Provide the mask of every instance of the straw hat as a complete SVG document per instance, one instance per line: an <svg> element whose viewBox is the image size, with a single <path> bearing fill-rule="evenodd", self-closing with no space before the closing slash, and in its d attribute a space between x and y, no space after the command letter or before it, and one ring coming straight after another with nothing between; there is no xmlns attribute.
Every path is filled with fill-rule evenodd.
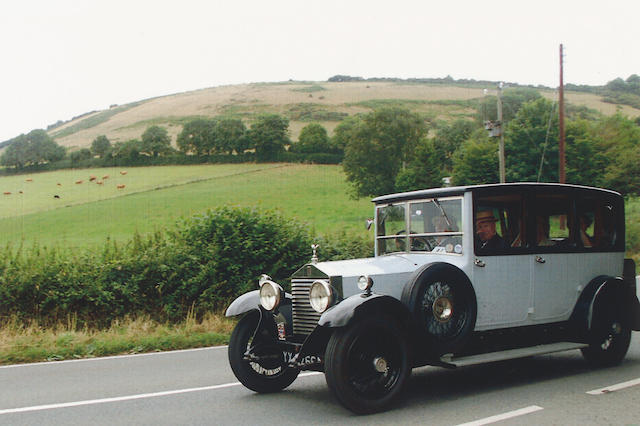
<svg viewBox="0 0 640 426"><path fill-rule="evenodd" d="M492 211L488 210L483 210L485 211L481 211L477 212L476 217L476 223L487 222L496 222L497 220L494 216Z"/></svg>

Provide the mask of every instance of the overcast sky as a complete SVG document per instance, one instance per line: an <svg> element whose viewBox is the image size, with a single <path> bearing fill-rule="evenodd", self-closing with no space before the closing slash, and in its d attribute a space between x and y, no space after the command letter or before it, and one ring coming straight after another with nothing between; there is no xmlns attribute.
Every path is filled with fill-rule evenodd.
<svg viewBox="0 0 640 426"><path fill-rule="evenodd" d="M558 47L561 42L566 48L565 83L601 85L615 78L640 73L640 2L636 0L525 1L399 0L334 1L228 0L139 1L135 0L26 0L1 2L0 19L0 141L93 110L105 109L113 105L184 91L227 84L297 80L325 80L336 73L366 77L444 77L498 80L528 84L558 85Z"/></svg>

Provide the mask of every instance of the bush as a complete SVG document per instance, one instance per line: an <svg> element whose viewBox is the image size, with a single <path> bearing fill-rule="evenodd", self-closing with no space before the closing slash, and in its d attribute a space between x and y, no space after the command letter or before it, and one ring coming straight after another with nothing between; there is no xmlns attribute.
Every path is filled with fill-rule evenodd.
<svg viewBox="0 0 640 426"><path fill-rule="evenodd" d="M89 251L34 246L30 248L6 246L0 249L0 320L16 318L26 323L35 320L45 326L73 320L80 327L107 327L115 320L130 316L146 315L157 321L181 321L190 310L198 316L225 308L231 300L250 290L255 289L259 275L265 273L287 288L287 278L311 258L311 244L316 241L321 247L319 254L322 261L371 256L373 252L372 242L342 234L329 238L314 238L298 223L275 212L250 209L219 208L179 223L174 230L145 237L136 235L124 246L107 241L100 250Z"/></svg>

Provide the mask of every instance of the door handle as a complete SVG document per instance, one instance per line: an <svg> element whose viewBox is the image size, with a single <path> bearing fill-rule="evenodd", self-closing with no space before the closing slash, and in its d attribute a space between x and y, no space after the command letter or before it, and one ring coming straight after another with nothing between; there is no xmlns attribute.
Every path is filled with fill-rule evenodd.
<svg viewBox="0 0 640 426"><path fill-rule="evenodd" d="M540 256L536 256L536 259L535 257L536 262L542 264L546 263L546 260Z"/></svg>
<svg viewBox="0 0 640 426"><path fill-rule="evenodd" d="M479 267L485 267L486 263L479 259L475 259L474 261L474 265L478 266Z"/></svg>

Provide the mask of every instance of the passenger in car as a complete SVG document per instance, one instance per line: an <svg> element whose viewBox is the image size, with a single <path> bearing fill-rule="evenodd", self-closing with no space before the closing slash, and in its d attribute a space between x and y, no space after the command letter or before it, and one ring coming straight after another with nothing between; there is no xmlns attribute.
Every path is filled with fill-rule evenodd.
<svg viewBox="0 0 640 426"><path fill-rule="evenodd" d="M538 247L543 247L554 246L555 242L549 239L549 229L550 231L549 217L540 215L536 217L536 239Z"/></svg>
<svg viewBox="0 0 640 426"><path fill-rule="evenodd" d="M593 238L587 234L587 230L591 224L591 220L586 214L582 214L579 216L580 228L580 237L583 247L590 248L593 246Z"/></svg>
<svg viewBox="0 0 640 426"><path fill-rule="evenodd" d="M508 246L502 237L497 234L496 229L496 219L491 210L485 210L481 211L478 211L476 215L476 234L480 241L479 244L479 248L483 250L502 250L508 248Z"/></svg>

